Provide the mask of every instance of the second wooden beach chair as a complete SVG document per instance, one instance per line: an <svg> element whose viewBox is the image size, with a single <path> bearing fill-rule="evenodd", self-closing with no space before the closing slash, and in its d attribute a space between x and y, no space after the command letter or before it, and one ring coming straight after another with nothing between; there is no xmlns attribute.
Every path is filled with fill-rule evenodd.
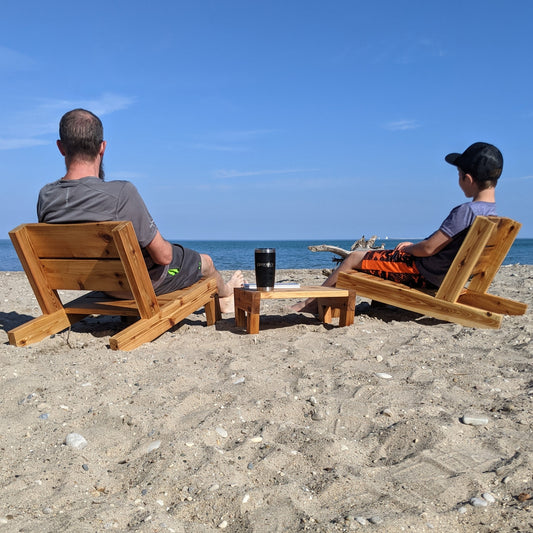
<svg viewBox="0 0 533 533"><path fill-rule="evenodd" d="M487 328L500 328L503 315L521 315L526 312L527 304L487 293L488 289L520 230L521 224L509 218L477 216L470 228L439 289L435 291L427 291L413 288L361 272L340 273L336 287L355 290L357 295L439 319L472 327Z"/></svg>

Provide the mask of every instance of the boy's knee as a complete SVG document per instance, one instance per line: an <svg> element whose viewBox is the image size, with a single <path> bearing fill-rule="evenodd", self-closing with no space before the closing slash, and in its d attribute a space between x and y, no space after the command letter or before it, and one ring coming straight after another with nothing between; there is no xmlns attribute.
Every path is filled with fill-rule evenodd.
<svg viewBox="0 0 533 533"><path fill-rule="evenodd" d="M357 269L361 267L361 264L366 252L357 250L351 252L344 261L345 266L353 269Z"/></svg>

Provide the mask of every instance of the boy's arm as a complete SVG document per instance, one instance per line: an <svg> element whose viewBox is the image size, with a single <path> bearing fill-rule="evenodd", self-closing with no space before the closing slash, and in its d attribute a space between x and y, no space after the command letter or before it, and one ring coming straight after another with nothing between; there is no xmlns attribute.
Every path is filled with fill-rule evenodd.
<svg viewBox="0 0 533 533"><path fill-rule="evenodd" d="M395 249L405 252L418 257L428 257L434 255L446 246L452 239L445 234L439 229L429 237L417 243L403 242L397 245Z"/></svg>

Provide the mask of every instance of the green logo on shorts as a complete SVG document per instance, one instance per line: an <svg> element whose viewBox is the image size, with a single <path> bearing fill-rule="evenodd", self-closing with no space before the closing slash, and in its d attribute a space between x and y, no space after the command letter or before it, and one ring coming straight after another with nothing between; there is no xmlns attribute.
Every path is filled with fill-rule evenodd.
<svg viewBox="0 0 533 533"><path fill-rule="evenodd" d="M173 276L179 273L180 269L179 268L175 268L173 269L169 269L168 272L169 275Z"/></svg>

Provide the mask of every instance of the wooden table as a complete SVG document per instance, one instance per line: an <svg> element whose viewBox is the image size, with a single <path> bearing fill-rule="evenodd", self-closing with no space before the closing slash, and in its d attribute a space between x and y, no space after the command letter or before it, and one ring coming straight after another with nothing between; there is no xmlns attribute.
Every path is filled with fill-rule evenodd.
<svg viewBox="0 0 533 533"><path fill-rule="evenodd" d="M270 291L240 288L234 289L235 314L235 320L237 327L245 328L248 334L259 334L260 312L260 304L262 299L296 299L303 300L309 298L318 298L319 319L325 323L331 323L331 318L339 316L339 326L350 326L354 321L356 292L352 290L318 286L305 286L298 288L276 288Z"/></svg>

